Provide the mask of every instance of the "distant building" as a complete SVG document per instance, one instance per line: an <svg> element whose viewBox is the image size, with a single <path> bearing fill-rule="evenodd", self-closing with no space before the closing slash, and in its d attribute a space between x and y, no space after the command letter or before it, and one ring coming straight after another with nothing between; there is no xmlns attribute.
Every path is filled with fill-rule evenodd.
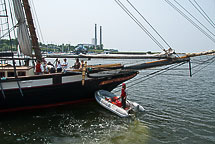
<svg viewBox="0 0 215 144"><path fill-rule="evenodd" d="M95 38L92 38L92 44L95 49Z"/></svg>
<svg viewBox="0 0 215 144"><path fill-rule="evenodd" d="M94 45L92 44L78 44L76 48L75 49L74 53L76 54L80 54L81 53L86 54L88 52L88 48L94 47Z"/></svg>

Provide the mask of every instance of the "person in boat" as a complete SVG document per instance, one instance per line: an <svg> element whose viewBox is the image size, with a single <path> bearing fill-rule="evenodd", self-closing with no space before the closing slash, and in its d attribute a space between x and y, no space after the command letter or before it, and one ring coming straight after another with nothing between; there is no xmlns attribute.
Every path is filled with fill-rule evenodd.
<svg viewBox="0 0 215 144"><path fill-rule="evenodd" d="M121 100L122 98L121 102L122 100L122 106L124 110L126 107L126 100L127 96L126 91L126 84L124 83L122 84L121 95Z"/></svg>
<svg viewBox="0 0 215 144"><path fill-rule="evenodd" d="M112 102L110 103L117 105L118 107L122 107L122 104L120 100L119 102L119 98L115 96L115 97L112 98Z"/></svg>
<svg viewBox="0 0 215 144"><path fill-rule="evenodd" d="M47 66L49 73L55 73L55 69L54 65L50 62L49 63L48 61Z"/></svg>
<svg viewBox="0 0 215 144"><path fill-rule="evenodd" d="M42 65L48 64L47 63L47 62L43 56L42 61Z"/></svg>
<svg viewBox="0 0 215 144"><path fill-rule="evenodd" d="M83 69L84 65L84 60L81 60L81 64L80 68Z"/></svg>
<svg viewBox="0 0 215 144"><path fill-rule="evenodd" d="M58 63L57 66L57 72L62 72L62 67L60 61L60 60L56 63Z"/></svg>
<svg viewBox="0 0 215 144"><path fill-rule="evenodd" d="M68 67L68 63L66 58L65 57L63 64L61 65L64 72L66 72L66 70Z"/></svg>
<svg viewBox="0 0 215 144"><path fill-rule="evenodd" d="M24 61L24 66L29 66L29 61L31 60L27 59L25 60Z"/></svg>
<svg viewBox="0 0 215 144"><path fill-rule="evenodd" d="M79 69L80 67L80 63L78 58L77 58L75 63L73 67L75 69Z"/></svg>
<svg viewBox="0 0 215 144"><path fill-rule="evenodd" d="M45 59L46 58L42 58L41 64L43 67L43 73L47 74L48 73L47 62Z"/></svg>
<svg viewBox="0 0 215 144"><path fill-rule="evenodd" d="M44 69L43 66L39 60L37 60L35 68L35 73L36 75L40 75L43 74Z"/></svg>
<svg viewBox="0 0 215 144"><path fill-rule="evenodd" d="M53 64L55 64L56 69L57 68L58 62L59 61L58 58L56 58Z"/></svg>

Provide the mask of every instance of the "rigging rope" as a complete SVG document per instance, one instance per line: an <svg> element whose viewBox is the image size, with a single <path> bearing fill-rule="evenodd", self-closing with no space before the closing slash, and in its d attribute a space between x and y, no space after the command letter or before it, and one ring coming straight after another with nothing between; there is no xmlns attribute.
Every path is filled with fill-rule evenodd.
<svg viewBox="0 0 215 144"><path fill-rule="evenodd" d="M141 77L139 77L135 79L131 82L130 81L129 86L126 87L133 87L133 86L138 84L142 82L152 78L158 75L164 75L162 74L170 70L173 70L182 65L188 62L183 62L181 63L172 65L168 67L163 68L154 72L148 74ZM196 66L192 67L192 69L195 69L200 66L206 64L208 64L199 69L192 73L192 75L194 75L201 71L203 69L208 66L214 62L215 62L215 56L212 56L214 57L208 59L204 61L200 64ZM119 92L121 90L114 90L115 92ZM184 76L186 75L181 75L177 74L177 76ZM120 85L117 88L122 86ZM172 74L167 74L170 75ZM185 70L187 70L186 68Z"/></svg>
<svg viewBox="0 0 215 144"><path fill-rule="evenodd" d="M13 53L12 38L10 32L10 27L9 29L10 25L9 27L9 21L7 9L6 0L4 0L4 7L3 8L5 12L5 14L7 17L6 18L7 26L6 26L8 30L8 35L10 43L10 49L11 53ZM16 67L16 63L14 57L14 55L11 56L12 60L13 68L14 76L17 80L17 81L16 81L20 92L23 97L23 94L19 81L18 81L18 77Z"/></svg>
<svg viewBox="0 0 215 144"><path fill-rule="evenodd" d="M203 61L197 65L191 68L194 69L195 69L201 66L201 65L208 64L203 67L197 70L196 69L196 73L195 71L192 75L194 75L199 72L203 69L205 68L214 62L215 62L215 56L213 56L213 57L208 59L204 61Z"/></svg>
<svg viewBox="0 0 215 144"><path fill-rule="evenodd" d="M34 18L36 21L36 25L37 23L38 29L39 29L38 34L40 37L43 43L45 42L43 36L40 25L36 11L36 10L33 0L29 1L31 2L31 5L33 9Z"/></svg>
<svg viewBox="0 0 215 144"><path fill-rule="evenodd" d="M197 63L198 65L191 67L195 69L197 67L204 64L209 63L211 63L208 61L213 61L211 60L215 59L215 56L206 60L202 61L198 60L200 61L196 60L194 60L199 62ZM192 61L192 63L193 63L193 62Z"/></svg>
<svg viewBox="0 0 215 144"><path fill-rule="evenodd" d="M211 24L213 28L214 27L215 28L215 23L211 20L211 18L207 15L207 13L203 10L203 8L196 2L196 0L194 0L195 4L190 0L189 1L199 12L208 21L209 24ZM194 5L196 4L197 6ZM200 7L198 8L198 7ZM197 7L198 6L198 7ZM200 10L199 10L200 9Z"/></svg>
<svg viewBox="0 0 215 144"><path fill-rule="evenodd" d="M167 4L168 4L174 9L180 13L178 14L180 14L186 19L193 25L198 29L211 40L215 43L215 39L212 37L204 30L190 18L185 14L171 2L169 0L165 0Z"/></svg>
<svg viewBox="0 0 215 144"><path fill-rule="evenodd" d="M162 49L164 52L165 50L165 49L157 39L156 41L156 39L143 25L136 17L132 14L120 0L115 0L115 1L126 13L142 30L154 41L156 45Z"/></svg>
<svg viewBox="0 0 215 144"><path fill-rule="evenodd" d="M154 72L148 74L141 77L139 77L135 79L131 82L129 84L127 87L130 88L128 87L132 87L142 82L152 78L158 75L160 75L168 71L178 67L188 62L181 62L183 63L176 64L166 67ZM120 90L120 89L118 90L114 90L114 92L119 92ZM121 87L121 85L120 85L115 88Z"/></svg>
<svg viewBox="0 0 215 144"><path fill-rule="evenodd" d="M9 33L15 29L15 27L11 27L13 28L9 29L9 32L8 29L7 32L3 34L0 38L1 39L9 35ZM6 31L6 30L0 30L2 31Z"/></svg>
<svg viewBox="0 0 215 144"><path fill-rule="evenodd" d="M193 75L197 74L199 72L203 69L210 65L211 64L215 62L215 56L214 59L209 63L203 67L199 69L195 72L191 75Z"/></svg>
<svg viewBox="0 0 215 144"><path fill-rule="evenodd" d="M133 8L142 18L154 31L163 41L170 49L171 47L167 42L158 32L146 19L137 9L129 0L126 1L133 7Z"/></svg>
<svg viewBox="0 0 215 144"><path fill-rule="evenodd" d="M17 38L17 36L14 29L18 26L16 24L15 26L14 20L15 22L13 15L12 6L11 2L12 4L12 1L8 0L8 3L11 17L12 26L11 30L12 29L14 33L15 41ZM19 43L17 42L15 43L18 53L17 52L18 55L16 56L20 57L20 49L18 47ZM19 64L21 67L21 60L19 60Z"/></svg>
<svg viewBox="0 0 215 144"><path fill-rule="evenodd" d="M179 3L175 0L174 1L185 11L194 19L203 27L211 34L214 36L215 36L215 34L212 32L203 24L195 17L187 10Z"/></svg>

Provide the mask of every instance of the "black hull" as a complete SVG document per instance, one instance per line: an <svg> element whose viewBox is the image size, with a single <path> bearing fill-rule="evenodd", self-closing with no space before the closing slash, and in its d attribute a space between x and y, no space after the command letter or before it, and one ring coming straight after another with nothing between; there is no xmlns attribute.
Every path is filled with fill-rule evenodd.
<svg viewBox="0 0 215 144"><path fill-rule="evenodd" d="M130 72L126 72L106 77L96 78L92 78L85 80L85 82L84 86L82 86L82 82L81 80L72 82L64 83L60 83L55 82L51 85L44 86L40 86L28 88L21 88L23 95L21 94L20 89L16 88L17 89L10 89L4 90L4 94L0 92L0 112L6 112L22 110L28 109L43 108L55 106L68 104L81 101L88 100L94 98L94 95L95 91L103 89L104 90L110 91L117 87L119 84L136 76L137 72L131 71ZM44 77L40 77L41 80ZM63 78L63 73L62 76Z"/></svg>

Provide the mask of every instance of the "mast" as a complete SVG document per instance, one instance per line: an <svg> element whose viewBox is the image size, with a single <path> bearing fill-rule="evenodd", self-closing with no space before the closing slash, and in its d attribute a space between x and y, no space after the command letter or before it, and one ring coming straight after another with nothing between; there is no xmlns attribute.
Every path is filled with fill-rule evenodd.
<svg viewBox="0 0 215 144"><path fill-rule="evenodd" d="M34 50L36 59L42 61L42 57L40 48L39 47L38 39L36 33L33 20L32 15L30 8L30 6L28 0L22 0L23 2L25 12L26 16L29 29L32 41L32 47Z"/></svg>

